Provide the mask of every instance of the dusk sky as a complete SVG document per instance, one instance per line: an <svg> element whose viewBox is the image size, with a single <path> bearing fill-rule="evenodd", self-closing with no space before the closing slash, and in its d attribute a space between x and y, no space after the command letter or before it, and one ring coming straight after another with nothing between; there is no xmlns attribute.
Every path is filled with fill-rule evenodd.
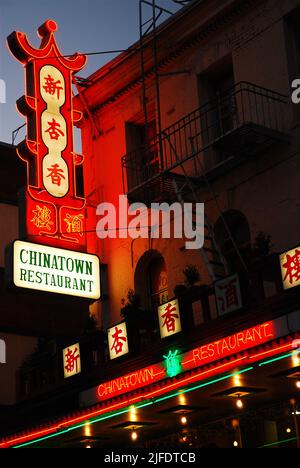
<svg viewBox="0 0 300 468"><path fill-rule="evenodd" d="M33 44L38 48L40 41L37 36L37 28L47 19L52 18L58 23L59 29L56 34L58 44L64 54L72 54L77 51L87 53L92 52L125 49L139 38L138 8L139 0L29 0L25 2L21 0L0 0L0 79L5 80L7 89L6 98L6 104L0 104L0 141L11 143L12 139L12 131L24 123L24 119L16 112L15 101L24 94L24 78L22 65L13 58L8 51L6 44L6 38L11 32L18 30L26 33ZM115 56L106 54L89 57L87 67L79 75L85 78ZM176 5L170 0L158 0L159 5L176 10ZM25 133L24 128L20 134L17 143L24 139Z"/></svg>

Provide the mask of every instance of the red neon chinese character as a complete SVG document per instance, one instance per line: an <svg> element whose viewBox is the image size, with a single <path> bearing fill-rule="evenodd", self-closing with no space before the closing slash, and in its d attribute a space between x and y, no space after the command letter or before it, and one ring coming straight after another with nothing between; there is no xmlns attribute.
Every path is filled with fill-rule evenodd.
<svg viewBox="0 0 300 468"><path fill-rule="evenodd" d="M46 178L51 177L53 186L54 185L61 186L61 183L62 179L65 179L64 173L63 169L60 169L58 164L55 164L49 168L48 167L48 171L51 173Z"/></svg>
<svg viewBox="0 0 300 468"><path fill-rule="evenodd" d="M292 256L288 254L287 253L286 259L286 263L282 265L287 271L285 276L284 281L288 278L291 285L295 282L296 284L300 279L300 251L296 250L294 255Z"/></svg>
<svg viewBox="0 0 300 468"><path fill-rule="evenodd" d="M62 82L59 80L55 81L53 77L49 74L46 78L45 76L45 86L43 86L44 89L46 93L51 95L54 96L57 92L57 97L59 100L60 96L60 91L64 89L63 88L62 86L57 86Z"/></svg>
<svg viewBox="0 0 300 468"><path fill-rule="evenodd" d="M179 318L179 315L175 312L177 311L176 306L172 306L170 302L165 308L166 312L162 315L162 318L165 319L162 328L166 326L167 328L168 333L175 332L176 330L176 320L174 320Z"/></svg>
<svg viewBox="0 0 300 468"><path fill-rule="evenodd" d="M78 360L80 359L80 355L78 353L77 355L78 349L79 348L75 348L73 352L68 347L68 349L65 356L66 364L65 368L67 373L71 373L75 371L77 374L78 370Z"/></svg>
<svg viewBox="0 0 300 468"><path fill-rule="evenodd" d="M220 285L219 288L221 291L225 291L225 298L223 297L219 297L218 299L221 303L221 307L223 312L233 306L237 306L239 305L239 301L237 287L237 282L236 277L229 282L223 286Z"/></svg>
<svg viewBox="0 0 300 468"><path fill-rule="evenodd" d="M54 118L53 118L51 122L48 122L49 126L49 128L44 132L49 133L51 140L58 140L60 136L64 136L64 133L60 129L61 125L57 122L56 122Z"/></svg>
<svg viewBox="0 0 300 468"><path fill-rule="evenodd" d="M112 336L112 337L114 340L111 350L113 350L117 353L115 354L119 354L123 351L123 347L127 340L125 336L122 337L122 330L117 327L115 328L115 332Z"/></svg>
<svg viewBox="0 0 300 468"><path fill-rule="evenodd" d="M38 205L36 205L36 209L31 211L32 212L34 216L31 220L30 222L34 224L37 228L44 228L51 232L53 224L52 220L52 214L50 209L45 206L41 207Z"/></svg>

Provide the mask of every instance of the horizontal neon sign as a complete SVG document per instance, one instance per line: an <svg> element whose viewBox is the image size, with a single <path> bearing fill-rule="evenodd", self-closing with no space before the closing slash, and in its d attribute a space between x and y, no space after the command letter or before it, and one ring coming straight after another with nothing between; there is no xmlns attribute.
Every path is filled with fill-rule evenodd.
<svg viewBox="0 0 300 468"><path fill-rule="evenodd" d="M100 400L104 400L120 394L129 392L157 382L165 378L166 376L164 367L160 364L151 366L117 379L102 384L98 386L97 393Z"/></svg>
<svg viewBox="0 0 300 468"><path fill-rule="evenodd" d="M59 436L66 432L85 426L87 421L91 424L116 416L127 413L133 404L140 408L155 404L183 393L194 391L200 388L203 388L216 382L220 382L228 379L236 375L236 371L232 374L223 375L224 373L245 363L249 359L254 362L263 357L265 359L267 355L272 356L290 350L292 346L290 342L280 347L271 347L266 351L259 354L242 357L225 364L218 365L211 369L178 381L166 385L150 392L124 399L118 402L108 403L108 406L102 407L98 409L91 409L88 413L85 411L78 416L71 416L50 427L39 429L24 435L14 436L9 439L5 439L0 442L0 448L7 448L21 444L33 444L50 438ZM199 383L182 391L182 386L203 380L210 379L202 384ZM253 367L248 367L238 371L239 374L245 373L253 369ZM294 354L290 352L274 360L284 359ZM274 359L262 362L260 365L267 365L273 363ZM212 376L223 374L222 376L211 380ZM169 392L169 394L160 398L160 395L164 395Z"/></svg>
<svg viewBox="0 0 300 468"><path fill-rule="evenodd" d="M276 337L275 327L273 321L262 324L200 347L180 355L181 371L184 372L205 365L212 363L238 353L258 346L268 342ZM83 404L93 404L97 402L102 401L134 391L166 379L168 378L166 364L163 362L137 371L110 381L102 383L98 387L81 393Z"/></svg>
<svg viewBox="0 0 300 468"><path fill-rule="evenodd" d="M185 370L193 369L193 368L205 365L220 359L223 359L232 355L263 344L275 338L275 328L273 322L269 322L240 332L220 340L208 344L195 349L189 352L184 355L183 364Z"/></svg>
<svg viewBox="0 0 300 468"><path fill-rule="evenodd" d="M94 300L100 299L100 263L97 256L88 254L20 241L15 241L12 248L13 260L13 283L16 287L59 294L74 296Z"/></svg>

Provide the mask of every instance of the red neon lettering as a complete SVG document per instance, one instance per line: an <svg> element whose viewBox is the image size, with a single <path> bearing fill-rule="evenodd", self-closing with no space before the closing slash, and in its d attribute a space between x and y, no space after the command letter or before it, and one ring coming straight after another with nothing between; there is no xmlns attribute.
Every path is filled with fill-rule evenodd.
<svg viewBox="0 0 300 468"><path fill-rule="evenodd" d="M268 323L246 330L209 344L196 349L186 354L187 358L186 360L188 369L211 362L218 358L223 358L240 351L245 350L258 345L264 343L275 336L273 324L271 323Z"/></svg>
<svg viewBox="0 0 300 468"><path fill-rule="evenodd" d="M211 344L207 346L208 351L209 353L209 357L212 358L214 357L215 353L214 349L213 344Z"/></svg>
<svg viewBox="0 0 300 468"><path fill-rule="evenodd" d="M225 351L228 352L230 351L230 349L226 341L226 339L224 339L222 343L222 354L226 353L225 352Z"/></svg>
<svg viewBox="0 0 300 468"><path fill-rule="evenodd" d="M245 333L241 332L237 334L237 347L241 347L240 342L243 344L245 344L244 339L244 334Z"/></svg>
<svg viewBox="0 0 300 468"><path fill-rule="evenodd" d="M220 343L222 342L218 341L216 343L215 341L215 345L217 349L217 354L220 355Z"/></svg>
<svg viewBox="0 0 300 468"><path fill-rule="evenodd" d="M201 360L206 360L208 358L207 347L208 346L204 346L202 347L201 348Z"/></svg>
<svg viewBox="0 0 300 468"><path fill-rule="evenodd" d="M272 324L271 323L267 323L261 326L263 328L265 337L267 338L271 338L274 337L274 329ZM268 329L271 328L271 329L269 332Z"/></svg>
<svg viewBox="0 0 300 468"><path fill-rule="evenodd" d="M99 398L102 399L105 397L111 398L111 397L134 390L150 383L153 383L159 380L165 376L165 372L162 372L162 368L159 368L159 372L155 373L155 368L151 367L139 371L119 378L109 382L99 385L97 392Z"/></svg>
<svg viewBox="0 0 300 468"><path fill-rule="evenodd" d="M196 349L194 349L192 353L193 353L193 360L194 362L201 361L200 354L200 349L198 348Z"/></svg>

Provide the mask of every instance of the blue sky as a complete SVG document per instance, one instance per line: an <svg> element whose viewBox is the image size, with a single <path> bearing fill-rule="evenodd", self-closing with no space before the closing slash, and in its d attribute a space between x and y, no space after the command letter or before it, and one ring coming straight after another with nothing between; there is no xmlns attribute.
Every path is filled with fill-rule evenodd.
<svg viewBox="0 0 300 468"><path fill-rule="evenodd" d="M13 31L18 30L26 33L33 44L38 47L40 42L36 33L38 27L47 19L52 18L60 25L56 35L59 46L64 54L71 54L75 52L93 52L122 49L126 48L138 39L139 35L138 22L138 0L9 0L0 0L0 78L6 82L6 104L0 104L0 141L11 143L12 131L24 123L24 119L16 112L15 101L24 94L24 78L22 66L9 53L6 46L6 37ZM115 56L113 55L103 55L90 57L86 69L79 74L84 77L89 75ZM165 7L175 8L171 0L160 0L156 2ZM25 132L20 134L19 141L24 138Z"/></svg>

